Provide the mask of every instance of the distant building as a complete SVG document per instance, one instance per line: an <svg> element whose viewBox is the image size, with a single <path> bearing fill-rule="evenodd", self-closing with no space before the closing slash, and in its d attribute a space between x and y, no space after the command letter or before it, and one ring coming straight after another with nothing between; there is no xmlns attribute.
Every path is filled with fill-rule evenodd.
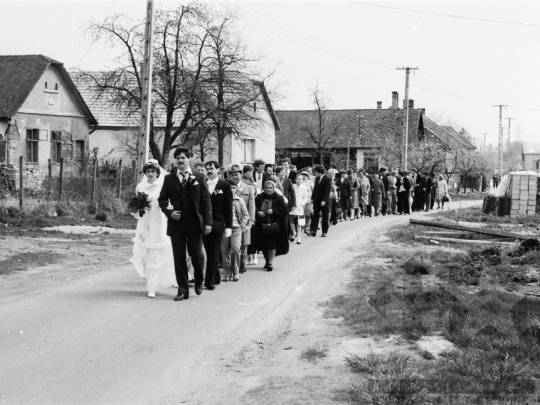
<svg viewBox="0 0 540 405"><path fill-rule="evenodd" d="M140 133L140 118L138 114L129 116L117 108L112 101L105 96L98 98L87 79L78 74L73 74L76 85L85 101L90 107L100 122L91 138L90 148L98 147L98 156L113 160L126 159L134 159L119 145L119 140ZM225 140L224 149L224 166L233 163L250 163L259 158L269 162L274 162L275 141L276 133L280 128L265 87L262 82L252 81L253 85L258 89L259 95L258 100L254 102L252 108L257 111L261 119L260 125L252 126L245 131L245 135L240 139L229 137ZM165 114L154 114L154 126L158 131L163 129L165 125ZM217 145L205 156L204 161L217 160ZM186 146L192 146L196 155L200 151L194 140L189 140ZM175 116L175 122L180 123L182 117L180 109Z"/></svg>
<svg viewBox="0 0 540 405"><path fill-rule="evenodd" d="M523 170L531 170L540 173L540 142L523 142L523 156L524 166Z"/></svg>
<svg viewBox="0 0 540 405"><path fill-rule="evenodd" d="M90 127L97 125L97 121L79 93L62 63L42 55L0 56L0 163L17 163L20 156L23 157L27 187L38 186L47 173L49 159L54 172L58 171L61 157L69 165L83 160L88 151Z"/></svg>
<svg viewBox="0 0 540 405"><path fill-rule="evenodd" d="M369 109L326 110L328 121L341 123L331 147L335 155L349 155L350 164L353 169L365 168L377 169L379 165L378 152L377 146L373 144L373 139L393 138L400 145L404 131L404 111L398 107L398 93L393 91L392 100L392 106L386 109L382 109L382 102L377 102L377 108ZM293 164L300 167L319 163L320 159L316 145L302 128L308 126L315 127L318 123L318 110L275 111L281 127L276 139L276 154L289 156ZM414 101L410 99L408 138L410 143L424 140L425 135L424 130L424 110L414 108ZM322 162L327 166L332 163L331 158L327 155Z"/></svg>

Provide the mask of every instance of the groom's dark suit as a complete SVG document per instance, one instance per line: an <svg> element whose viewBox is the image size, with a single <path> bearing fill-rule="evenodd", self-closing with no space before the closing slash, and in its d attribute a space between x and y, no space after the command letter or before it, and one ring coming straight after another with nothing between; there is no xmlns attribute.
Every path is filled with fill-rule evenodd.
<svg viewBox="0 0 540 405"><path fill-rule="evenodd" d="M202 250L202 237L206 226L212 226L212 215L210 198L206 182L205 176L199 172L187 173L182 184L178 177L178 168L173 168L170 174L166 175L158 201L161 209L168 218L167 234L171 237L176 276L179 288L178 293L184 294L184 298L189 298L189 287L188 272L186 260L186 246L194 268L195 288L201 287L204 277L203 273L204 257ZM181 216L179 220L171 219L172 211L181 211ZM168 209L169 203L175 208Z"/></svg>

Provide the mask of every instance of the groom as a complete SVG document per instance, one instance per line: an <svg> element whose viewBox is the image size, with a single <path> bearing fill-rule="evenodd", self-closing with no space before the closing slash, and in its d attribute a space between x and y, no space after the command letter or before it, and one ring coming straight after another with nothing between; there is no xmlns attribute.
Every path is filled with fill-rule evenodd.
<svg viewBox="0 0 540 405"><path fill-rule="evenodd" d="M168 218L167 235L171 238L175 267L176 278L178 283L178 293L174 300L179 301L189 298L189 282L186 258L186 246L194 268L195 291L198 296L202 293L204 258L202 251L203 236L211 232L212 228L212 214L210 198L205 177L202 173L191 171L190 163L191 153L190 149L183 147L178 147L174 153L176 167L172 169L171 173L165 176L160 196L158 200L160 208ZM168 210L169 204L174 207Z"/></svg>

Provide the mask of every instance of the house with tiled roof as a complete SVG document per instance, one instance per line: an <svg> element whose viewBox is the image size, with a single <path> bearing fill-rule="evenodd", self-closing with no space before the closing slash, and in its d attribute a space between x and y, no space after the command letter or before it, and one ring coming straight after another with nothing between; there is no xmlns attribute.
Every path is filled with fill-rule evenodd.
<svg viewBox="0 0 540 405"><path fill-rule="evenodd" d="M472 150L474 150L478 148L468 139L461 134L457 131L451 126L442 126L442 128L449 132L452 135L456 138L461 141L461 143L465 149Z"/></svg>
<svg viewBox="0 0 540 405"><path fill-rule="evenodd" d="M97 125L97 121L78 91L62 63L42 55L10 55L0 57L0 162L12 164L18 161L21 155L30 182L38 180L46 174L50 159L52 169L56 171L62 157L67 163L81 161L88 151L91 127Z"/></svg>
<svg viewBox="0 0 540 405"><path fill-rule="evenodd" d="M117 107L111 98L106 95L98 95L88 76L76 72L72 72L73 79L82 96L98 119L99 124L92 135L90 147L98 147L98 156L117 160L129 158L125 151L119 146L119 140L128 137L134 138L140 131L140 118L139 114L131 115ZM275 155L275 134L280 128L272 105L263 82L251 81L258 94L257 99L252 106L260 118L258 125L249 126L241 140L230 136L225 140L224 149L224 166L233 163L251 164L257 157L273 163ZM159 131L165 127L166 111L154 111L154 127ZM181 110L176 110L173 121L179 124L182 120L183 115ZM213 151L206 155L204 160L217 160L217 146L214 153ZM199 152L195 142L189 141L187 145L193 147L195 153ZM99 77L100 72L91 72L91 76Z"/></svg>
<svg viewBox="0 0 540 405"><path fill-rule="evenodd" d="M377 108L367 109L326 110L328 122L339 123L339 127L333 140L328 146L334 156L348 153L352 169L378 167L379 144L381 140L394 139L397 144L401 144L403 138L405 117L403 109L398 108L398 93L393 91L392 106L388 108L382 108L382 102L377 102ZM319 125L318 110L275 111L281 127L276 139L276 154L290 157L292 163L300 167L320 163L316 145L303 128ZM410 100L408 135L408 143L414 143L424 139L424 109L414 109L414 101ZM333 162L328 155L323 161L326 166Z"/></svg>
<svg viewBox="0 0 540 405"><path fill-rule="evenodd" d="M523 142L523 150L522 152L523 156L524 166L523 170L531 170L540 173L540 142Z"/></svg>

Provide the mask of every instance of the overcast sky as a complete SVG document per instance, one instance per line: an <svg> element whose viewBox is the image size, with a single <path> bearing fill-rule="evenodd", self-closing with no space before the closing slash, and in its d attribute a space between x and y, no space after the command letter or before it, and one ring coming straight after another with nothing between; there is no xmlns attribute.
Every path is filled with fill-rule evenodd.
<svg viewBox="0 0 540 405"><path fill-rule="evenodd" d="M435 119L449 119L468 129L473 136L480 139L487 133L487 143L498 143L498 109L492 105L505 104L511 106L503 111L503 117L512 117L512 138L539 142L540 114L540 65L540 2L395 1L391 2L371 1L319 1L251 1L237 2L215 2L216 7L237 9L245 36L250 46L263 52L269 64L281 63L276 79L285 83L281 89L282 99L275 104L276 109L308 109L312 107L308 91L318 81L319 87L330 100L329 107L338 109L375 108L377 101L382 101L384 109L391 105L391 91L398 91L401 100L404 96L405 73L395 68L405 66L418 67L410 82L410 98L415 99L415 107L426 108L426 114ZM84 34L85 24L92 19L99 21L114 13L127 13L144 18L146 1L111 0L103 1L54 1L0 0L2 34L0 42L0 54L42 54L63 62L65 66L96 70L111 67L113 51L100 44L91 44ZM158 6L172 8L186 2L156 1Z"/></svg>

